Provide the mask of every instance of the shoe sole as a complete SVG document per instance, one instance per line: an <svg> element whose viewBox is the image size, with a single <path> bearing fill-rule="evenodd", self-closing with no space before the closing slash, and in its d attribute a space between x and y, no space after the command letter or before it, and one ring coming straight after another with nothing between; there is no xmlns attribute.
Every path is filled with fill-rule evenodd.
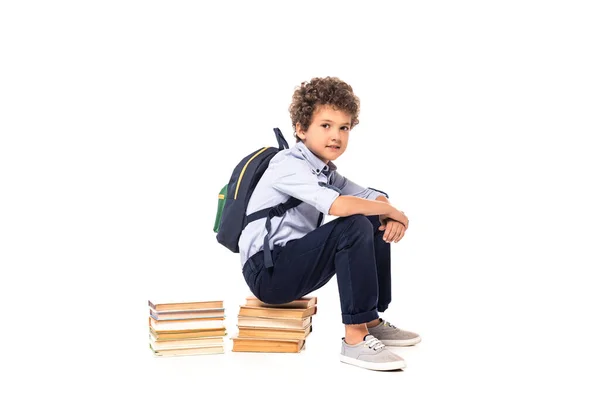
<svg viewBox="0 0 600 400"><path fill-rule="evenodd" d="M400 347L412 346L420 342L421 342L421 337L415 337L417 338L402 340L381 340L382 343L387 346Z"/></svg>
<svg viewBox="0 0 600 400"><path fill-rule="evenodd" d="M377 363L362 361L348 356L340 355L340 360L341 362L349 364L367 369L379 371L401 370L406 368L406 363L404 360L392 361L394 362Z"/></svg>

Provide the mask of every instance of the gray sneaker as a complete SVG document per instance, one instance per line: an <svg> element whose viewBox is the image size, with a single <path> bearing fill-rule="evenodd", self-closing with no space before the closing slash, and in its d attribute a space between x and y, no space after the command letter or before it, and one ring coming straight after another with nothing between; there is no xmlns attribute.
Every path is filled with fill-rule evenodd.
<svg viewBox="0 0 600 400"><path fill-rule="evenodd" d="M370 334L371 334L378 339L384 344L388 346L411 346L420 342L421 338L418 334L408 331L402 330L387 322L380 318L381 321L379 325L368 329Z"/></svg>
<svg viewBox="0 0 600 400"><path fill-rule="evenodd" d="M404 369L406 366L404 359L387 349L383 343L371 335L366 335L363 341L355 345L349 345L342 339L342 347L340 357L340 361L367 369L382 371Z"/></svg>

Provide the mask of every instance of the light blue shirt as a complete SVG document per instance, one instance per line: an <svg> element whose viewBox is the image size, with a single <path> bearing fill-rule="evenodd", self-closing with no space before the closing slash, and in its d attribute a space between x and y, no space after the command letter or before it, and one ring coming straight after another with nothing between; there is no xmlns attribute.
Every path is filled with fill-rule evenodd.
<svg viewBox="0 0 600 400"><path fill-rule="evenodd" d="M328 215L330 207L339 195L349 195L374 200L385 193L362 187L339 174L333 161L326 164L311 152L303 142L298 142L291 149L281 150L273 157L250 198L247 210L247 215L263 209L272 207L284 202L293 197L303 201L298 206L289 210L281 217L272 217L271 222L271 230L269 239L270 251L274 244L284 246L289 241L298 239L317 228L320 214ZM248 224L240 235L239 246L242 267L252 255L262 250L265 236L267 232L265 225L266 219L262 218Z"/></svg>

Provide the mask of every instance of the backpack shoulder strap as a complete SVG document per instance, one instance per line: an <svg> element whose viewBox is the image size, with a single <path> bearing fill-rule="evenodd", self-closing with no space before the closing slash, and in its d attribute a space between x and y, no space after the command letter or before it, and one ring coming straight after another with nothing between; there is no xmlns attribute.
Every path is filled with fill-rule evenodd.
<svg viewBox="0 0 600 400"><path fill-rule="evenodd" d="M271 218L283 216L287 211L299 205L302 201L291 196L287 201L276 206L264 209L250 214L247 218L248 223L252 222L261 218L266 218L266 222L265 224L267 232L264 239L263 246L264 262L266 268L272 268L273 266L272 256L269 244L269 239L271 228Z"/></svg>
<svg viewBox="0 0 600 400"><path fill-rule="evenodd" d="M248 215L247 220L247 224L262 218L269 217L269 219L276 216L279 217L283 215L290 209L295 207L301 203L301 201L295 198L291 197L285 202L278 205L260 210Z"/></svg>
<svg viewBox="0 0 600 400"><path fill-rule="evenodd" d="M278 128L274 128L275 135L279 146L279 150L288 149L289 149L289 146L280 129Z"/></svg>

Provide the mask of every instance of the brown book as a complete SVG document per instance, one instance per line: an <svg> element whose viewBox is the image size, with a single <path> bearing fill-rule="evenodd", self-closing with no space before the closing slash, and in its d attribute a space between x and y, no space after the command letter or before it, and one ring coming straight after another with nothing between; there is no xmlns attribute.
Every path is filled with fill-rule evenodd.
<svg viewBox="0 0 600 400"><path fill-rule="evenodd" d="M293 301L288 303L274 305L265 303L261 301L257 298L253 296L246 297L246 306L261 307L289 308L299 308L306 309L315 306L317 303L317 297L304 297Z"/></svg>
<svg viewBox="0 0 600 400"><path fill-rule="evenodd" d="M240 306L239 316L265 317L294 318L301 319L316 314L316 306L305 309L282 308L268 307L260 307Z"/></svg>
<svg viewBox="0 0 600 400"><path fill-rule="evenodd" d="M261 352L284 353L298 353L304 348L305 340L301 339L269 339L233 337L233 345L232 352Z"/></svg>
<svg viewBox="0 0 600 400"><path fill-rule="evenodd" d="M250 317L238 316L238 327L257 327L264 328L287 329L304 329L312 323L312 317L308 317L301 319L270 318L258 317Z"/></svg>
<svg viewBox="0 0 600 400"><path fill-rule="evenodd" d="M151 308L156 311L165 311L169 310L174 311L193 310L206 309L223 308L223 301L210 301L188 302L175 302L169 303L163 302L159 303L157 302L153 302L149 300L147 305Z"/></svg>
<svg viewBox="0 0 600 400"><path fill-rule="evenodd" d="M222 336L226 336L226 328L216 329L189 330L176 331L172 332L159 332L155 331L151 326L150 329L150 333L155 336L157 341L165 341L187 339L207 337Z"/></svg>
<svg viewBox="0 0 600 400"><path fill-rule="evenodd" d="M312 330L312 325L310 325L303 330L285 329L254 328L244 327L238 327L238 337L243 338L261 338L284 339L305 339L309 335Z"/></svg>
<svg viewBox="0 0 600 400"><path fill-rule="evenodd" d="M152 309L149 310L150 316L157 320L170 320L189 319L198 318L221 317L225 317L224 308L217 308L215 309L192 310L186 311L164 311L158 312Z"/></svg>
<svg viewBox="0 0 600 400"><path fill-rule="evenodd" d="M222 346L207 347L191 348L175 349L163 350L156 350L152 348L152 345L150 345L151 350L153 351L155 356L176 356L193 355L216 354L224 354L224 347Z"/></svg>

